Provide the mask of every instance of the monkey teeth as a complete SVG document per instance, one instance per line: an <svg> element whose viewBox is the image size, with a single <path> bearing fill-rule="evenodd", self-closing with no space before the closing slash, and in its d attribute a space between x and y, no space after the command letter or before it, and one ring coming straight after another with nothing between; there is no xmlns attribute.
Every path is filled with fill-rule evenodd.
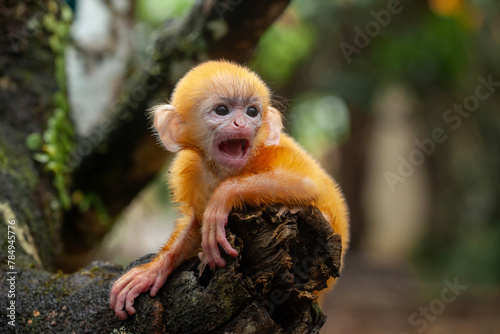
<svg viewBox="0 0 500 334"><path fill-rule="evenodd" d="M240 159L245 157L247 153L249 145L248 140L244 139L230 139L225 141L224 141L219 144L219 149L221 153L230 158L236 159Z"/></svg>

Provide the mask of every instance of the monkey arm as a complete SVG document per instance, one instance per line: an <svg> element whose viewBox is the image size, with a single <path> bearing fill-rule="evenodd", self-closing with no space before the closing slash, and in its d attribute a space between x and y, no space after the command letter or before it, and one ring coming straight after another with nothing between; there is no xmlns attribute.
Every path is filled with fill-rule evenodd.
<svg viewBox="0 0 500 334"><path fill-rule="evenodd" d="M240 207L245 203L252 205L259 205L263 203L279 203L293 205L302 205L309 204L317 199L319 195L319 190L315 182L310 177L282 169L278 169L258 174L253 174L241 177L235 177L227 180L220 185L216 190L214 195L211 200L220 201L225 199L226 204L230 209L234 207Z"/></svg>
<svg viewBox="0 0 500 334"><path fill-rule="evenodd" d="M306 176L280 169L257 174L234 177L226 180L217 187L208 204L203 217L202 236L202 246L207 261L211 268L225 267L225 260L220 257L219 244L230 256L236 256L237 252L228 242L225 235L225 228L230 210L234 207L240 207L244 202L254 206L264 203L282 203L294 206L312 204L318 197L318 187L312 179Z"/></svg>
<svg viewBox="0 0 500 334"><path fill-rule="evenodd" d="M115 282L110 293L110 307L114 309L116 314L121 320L125 320L129 314L133 315L136 311L133 305L135 298L141 293L150 290L150 294L153 298L163 285L170 274L175 269L186 259L193 255L199 246L201 237L199 230L199 225L194 215L192 217L188 216L183 217L178 221L174 232L169 240L155 258L149 263L132 269Z"/></svg>

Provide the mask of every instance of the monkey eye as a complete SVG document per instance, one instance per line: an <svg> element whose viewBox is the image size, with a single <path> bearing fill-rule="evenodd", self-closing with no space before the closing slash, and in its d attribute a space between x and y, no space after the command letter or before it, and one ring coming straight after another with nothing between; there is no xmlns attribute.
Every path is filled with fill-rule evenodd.
<svg viewBox="0 0 500 334"><path fill-rule="evenodd" d="M229 110L227 106L223 105L220 105L215 108L215 113L220 116L224 116L229 114Z"/></svg>
<svg viewBox="0 0 500 334"><path fill-rule="evenodd" d="M257 108L252 106L247 109L247 115L251 117L257 117L259 112Z"/></svg>

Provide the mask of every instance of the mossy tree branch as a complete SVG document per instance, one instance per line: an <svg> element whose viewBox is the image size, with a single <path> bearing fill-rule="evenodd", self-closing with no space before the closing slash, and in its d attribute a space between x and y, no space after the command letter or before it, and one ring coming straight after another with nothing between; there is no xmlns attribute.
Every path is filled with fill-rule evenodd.
<svg viewBox="0 0 500 334"><path fill-rule="evenodd" d="M341 245L340 235L335 233L317 208L309 207L291 211L275 206L265 208L249 208L230 214L227 231L228 239L240 254L235 258L229 258L225 268L212 271L209 267L199 268L199 259L193 259L182 264L169 278L156 297L152 298L146 293L140 295L135 304L136 314L122 323L109 307L109 293L113 282L123 273L124 269L107 263L97 262L71 275L47 273L43 271L29 270L21 272L16 283L18 289L33 292L20 294L18 298L17 332L56 333L85 332L92 333L112 333L119 330L125 333L248 333L287 333L318 333L326 318L315 303L313 291L323 289L329 277L337 277L340 269ZM132 263L126 270L151 260L152 253ZM2 308L0 323L4 329L4 323L7 319ZM0 291L4 295L7 286L3 285Z"/></svg>
<svg viewBox="0 0 500 334"><path fill-rule="evenodd" d="M341 241L316 208L303 208L292 212L275 207L250 209L232 213L228 226L228 238L239 252L239 257L229 259L226 268L212 271L207 268L199 272L197 260L187 261L171 276L156 299L143 294L137 299L138 314L122 324L108 307L110 286L125 269L106 263L95 263L73 274L51 273L54 260L61 251L62 241L73 254L85 254L107 231L100 224L95 207L83 213L76 206L64 213L52 171L34 159L25 138L34 133L43 134L56 109L67 108L60 104L63 89L54 58L57 53L49 40L53 32L41 25L23 35L26 22L39 22L57 22L64 4L49 0L42 3L10 1L0 4L0 10L8 15L0 20L0 25L6 33L1 36L0 79L0 218L15 227L15 264L11 269L8 264L10 244L4 238L0 243L1 274L15 282L5 279L0 286L0 293L4 296L13 291L15 327L7 325L12 312L5 307L0 310L0 327L7 331L46 333L77 332L109 333L113 331L187 333L317 333L326 318L315 305L313 291L324 288L329 277L339 276ZM263 1L206 1L199 4L182 24L163 28L150 61L143 72L133 79L111 116L109 123L97 133L98 142L88 154L70 156L72 194L77 190L97 196L113 220L129 202L158 172L165 158L151 136L144 111L159 92L169 93L177 78L173 74L183 64L192 64L202 59L223 57L238 61L248 60L260 36L287 5L288 1ZM146 90L139 100L133 92L142 86ZM14 35L22 37L17 44L10 43L7 38ZM151 259L146 256L131 265L137 265ZM85 139L76 142L77 149ZM67 113L60 114L68 121Z"/></svg>

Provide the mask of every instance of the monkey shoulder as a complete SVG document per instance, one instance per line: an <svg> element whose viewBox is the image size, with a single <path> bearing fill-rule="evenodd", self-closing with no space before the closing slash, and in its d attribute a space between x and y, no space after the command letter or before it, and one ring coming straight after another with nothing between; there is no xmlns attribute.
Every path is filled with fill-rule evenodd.
<svg viewBox="0 0 500 334"><path fill-rule="evenodd" d="M193 174L199 173L202 165L201 157L196 152L189 150L184 149L178 152L172 163L170 168L169 173L174 176L180 176L184 175L189 177Z"/></svg>
<svg viewBox="0 0 500 334"><path fill-rule="evenodd" d="M199 182L200 173L202 168L202 161L200 156L196 152L189 150L181 150L173 160L168 172L168 182L170 187L174 192L174 196L180 201L186 201L186 197L190 197L191 189L196 189L196 186ZM184 192L188 192L188 194L184 194Z"/></svg>
<svg viewBox="0 0 500 334"><path fill-rule="evenodd" d="M318 162L299 144L291 137L288 134L282 133L280 137L280 144L271 148L274 152L273 159L270 159L270 165L275 168L290 168L296 171L304 170L309 171L312 169L316 169L321 168Z"/></svg>
<svg viewBox="0 0 500 334"><path fill-rule="evenodd" d="M272 168L286 170L299 175L306 177L319 186L320 193L323 195L338 191L338 187L335 181L324 169L318 161L314 158L299 144L287 134L281 134L280 143L276 148L276 158L272 164Z"/></svg>

